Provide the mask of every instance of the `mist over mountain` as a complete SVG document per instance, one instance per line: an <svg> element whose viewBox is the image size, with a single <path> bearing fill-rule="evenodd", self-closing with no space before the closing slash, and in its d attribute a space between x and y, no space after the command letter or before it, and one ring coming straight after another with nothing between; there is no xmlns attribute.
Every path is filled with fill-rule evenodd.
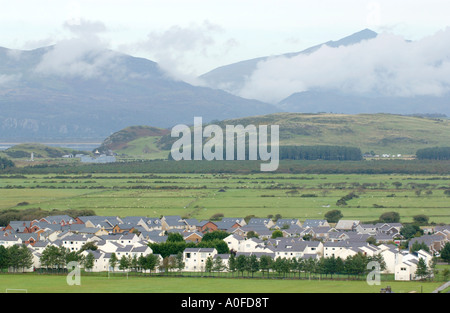
<svg viewBox="0 0 450 313"><path fill-rule="evenodd" d="M199 77L206 86L195 86L169 76L156 62L112 51L99 37L86 31L73 39L60 41L53 46L27 51L0 48L0 141L102 140L117 131L132 125L149 125L162 128L169 128L177 124L192 124L195 116L202 116L205 123L215 120L223 120L282 112L299 112L308 113L327 112L353 114L366 113L421 114L425 113L450 115L450 28L418 41L409 41L391 34L379 34L367 29L336 41L330 41L299 52L247 60L218 68Z"/></svg>
<svg viewBox="0 0 450 313"><path fill-rule="evenodd" d="M311 113L322 112L333 112L354 114L361 113L393 113L398 114L435 113L450 114L450 27L433 35L417 41L409 41L402 37L386 33L379 34L367 29L337 41L331 41L299 52L244 61L218 68L201 76L207 86L222 89L243 97L267 102L275 105L282 111Z"/></svg>
<svg viewBox="0 0 450 313"><path fill-rule="evenodd" d="M165 128L181 123L192 124L194 116L202 116L205 121L271 113L278 111L274 106L255 100L247 100L224 91L195 86L170 78L159 68L158 64L149 60L130 56L99 47L93 47L81 41L61 42L54 46L28 51L23 51L0 48L0 141L31 140L103 139L116 131L131 125L142 124Z"/></svg>
<svg viewBox="0 0 450 313"><path fill-rule="evenodd" d="M258 68L258 64L278 58L292 58L301 55L307 55L317 51L323 46L334 47L346 46L358 43L364 40L368 40L376 37L377 33L368 29L366 29L337 41L329 41L325 43L311 47L300 52L288 53L276 56L268 56L245 60L232 64L222 66L200 76L207 86L225 90L234 94L239 94L242 90L248 80Z"/></svg>

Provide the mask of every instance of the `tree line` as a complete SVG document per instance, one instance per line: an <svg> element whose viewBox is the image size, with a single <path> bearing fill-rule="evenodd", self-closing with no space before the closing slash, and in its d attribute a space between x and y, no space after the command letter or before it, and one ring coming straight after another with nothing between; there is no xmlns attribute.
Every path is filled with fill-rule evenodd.
<svg viewBox="0 0 450 313"><path fill-rule="evenodd" d="M280 146L279 151L279 160L316 160L339 161L360 161L363 159L361 149L354 147L339 146L323 145L319 145L315 146ZM245 147L245 160L249 160L250 151L248 143ZM223 160L227 154L225 146L223 146ZM194 150L191 146L191 160L194 160ZM237 148L234 151L234 160L238 159ZM169 152L168 159L173 160L171 152Z"/></svg>
<svg viewBox="0 0 450 313"><path fill-rule="evenodd" d="M318 146L284 146L280 147L280 160L310 160L349 161L358 161L362 160L362 154L360 149L355 147L322 145Z"/></svg>
<svg viewBox="0 0 450 313"><path fill-rule="evenodd" d="M416 157L420 160L450 160L450 147L434 147L430 148L426 148L417 150L416 155Z"/></svg>
<svg viewBox="0 0 450 313"><path fill-rule="evenodd" d="M381 272L387 268L382 255L372 257L359 253L345 259L337 258L333 256L328 258L322 257L318 259L314 258L306 258L308 259L296 258L289 259L279 257L275 259L268 255L263 255L259 258L255 255L237 255L231 254L227 264L218 256L215 258L209 257L205 264L205 272L210 273L216 272L219 273L227 269L233 276L244 277L254 277L256 273L260 273L258 277L269 277L270 273L275 273L279 278L284 278L298 275L300 279L303 272L304 278L311 278L312 275L319 275L326 278L330 277L332 280L334 275L344 275L356 277L370 272L374 269L367 268L370 262L377 262L380 266Z"/></svg>
<svg viewBox="0 0 450 313"><path fill-rule="evenodd" d="M24 271L32 266L33 262L33 257L31 251L24 245L14 245L7 248L0 244L0 271L7 269L12 269L14 273L20 270Z"/></svg>

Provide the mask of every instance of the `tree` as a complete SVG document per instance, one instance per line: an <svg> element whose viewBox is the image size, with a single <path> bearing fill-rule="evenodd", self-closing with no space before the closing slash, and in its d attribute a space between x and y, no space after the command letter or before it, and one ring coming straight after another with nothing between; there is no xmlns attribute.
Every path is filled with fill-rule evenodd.
<svg viewBox="0 0 450 313"><path fill-rule="evenodd" d="M137 272L138 268L139 268L139 264L138 259L136 253L130 260L130 267L133 271Z"/></svg>
<svg viewBox="0 0 450 313"><path fill-rule="evenodd" d="M256 256L256 255L253 254L249 257L247 270L252 274L252 279L253 277L255 272L258 272L260 268L259 266L259 262Z"/></svg>
<svg viewBox="0 0 450 313"><path fill-rule="evenodd" d="M413 253L419 251L419 250L423 250L429 252L430 252L430 248L428 248L427 244L423 242L421 242L415 241L409 248L409 252Z"/></svg>
<svg viewBox="0 0 450 313"><path fill-rule="evenodd" d="M63 246L60 246L58 249L56 257L56 259L58 270L65 267L67 263L66 264L67 257L69 250Z"/></svg>
<svg viewBox="0 0 450 313"><path fill-rule="evenodd" d="M417 268L415 273L420 279L426 278L430 275L430 271L429 271L426 263L424 259L420 257L417 266Z"/></svg>
<svg viewBox="0 0 450 313"><path fill-rule="evenodd" d="M347 257L344 264L344 268L345 272L349 275L356 275L354 276L360 275L366 272L367 270L368 259L367 256L363 255L362 253L358 253L358 254L351 256Z"/></svg>
<svg viewBox="0 0 450 313"><path fill-rule="evenodd" d="M41 255L40 259L41 265L47 268L47 269L56 267L58 264L58 259L59 251L58 247L52 245L48 245L44 250Z"/></svg>
<svg viewBox="0 0 450 313"><path fill-rule="evenodd" d="M405 225L401 228L400 233L405 239L409 239L420 236L423 234L423 230L421 230L419 226L411 224L406 224L408 225Z"/></svg>
<svg viewBox="0 0 450 313"><path fill-rule="evenodd" d="M158 265L158 258L157 256L153 254L150 254L146 256L141 256L138 261L139 264L142 269L151 271L150 272L150 273L154 270L155 270Z"/></svg>
<svg viewBox="0 0 450 313"><path fill-rule="evenodd" d="M447 268L445 268L442 272L441 274L445 281L448 281L448 279L450 275L450 270Z"/></svg>
<svg viewBox="0 0 450 313"><path fill-rule="evenodd" d="M8 260L8 250L2 245L0 245L0 273L2 269L4 269L8 268L9 263Z"/></svg>
<svg viewBox="0 0 450 313"><path fill-rule="evenodd" d="M71 262L79 262L82 258L82 254L81 256L80 252L70 251L65 254L65 260L66 264L70 263Z"/></svg>
<svg viewBox="0 0 450 313"><path fill-rule="evenodd" d="M227 244L224 240L218 239L212 239L214 240L205 241L203 240L197 244L195 246L199 248L214 248L217 250L218 254L227 254L230 252Z"/></svg>
<svg viewBox="0 0 450 313"><path fill-rule="evenodd" d="M379 222L384 223L396 223L400 222L400 217L399 213L395 212L385 212L387 213L383 213L379 218Z"/></svg>
<svg viewBox="0 0 450 313"><path fill-rule="evenodd" d="M168 266L169 271L172 270L177 269L177 257L178 253L177 255L174 256L174 255L169 256L169 264L168 262L169 268Z"/></svg>
<svg viewBox="0 0 450 313"><path fill-rule="evenodd" d="M285 276L290 272L291 268L291 264L289 260L285 258L278 257L272 264L272 269L276 271L279 275L283 275L283 277L287 277Z"/></svg>
<svg viewBox="0 0 450 313"><path fill-rule="evenodd" d="M210 218L211 221L220 221L224 216L224 214L222 213L217 213L213 215Z"/></svg>
<svg viewBox="0 0 450 313"><path fill-rule="evenodd" d="M247 225L251 219L257 217L254 215L249 215L245 217L244 220Z"/></svg>
<svg viewBox="0 0 450 313"><path fill-rule="evenodd" d="M183 253L181 252L179 252L176 257L176 267L180 273L184 268L185 266L185 262L183 262Z"/></svg>
<svg viewBox="0 0 450 313"><path fill-rule="evenodd" d="M230 235L230 234L225 231L216 231L218 230L209 233L206 233L202 238L202 240L203 242L208 241L212 241L218 239L218 240L222 240Z"/></svg>
<svg viewBox="0 0 450 313"><path fill-rule="evenodd" d="M232 274L233 275L237 270L237 263L236 258L234 254L231 254L229 259L228 262L228 269Z"/></svg>
<svg viewBox="0 0 450 313"><path fill-rule="evenodd" d="M447 242L441 250L440 253L440 257L446 262L450 264L450 242Z"/></svg>
<svg viewBox="0 0 450 313"><path fill-rule="evenodd" d="M332 279L334 274L342 272L344 268L344 264L342 260L343 259L337 258L336 259L334 255L332 257L326 258L322 258L320 262L321 268L321 272L325 274L326 275L330 274Z"/></svg>
<svg viewBox="0 0 450 313"><path fill-rule="evenodd" d="M243 277L244 272L246 268L247 259L245 255L239 255L236 259L236 270L237 272L241 272Z"/></svg>
<svg viewBox="0 0 450 313"><path fill-rule="evenodd" d="M379 254L375 255L371 257L368 257L368 263L373 262L377 262L379 266L379 268L381 272L385 270L386 270L387 266L384 258L383 255Z"/></svg>
<svg viewBox="0 0 450 313"><path fill-rule="evenodd" d="M170 267L170 263L169 256L165 257L164 257L160 263L158 265L158 269L163 272L166 273L169 271Z"/></svg>
<svg viewBox="0 0 450 313"><path fill-rule="evenodd" d="M179 233L169 233L167 238L167 242L184 242L184 240L183 236Z"/></svg>
<svg viewBox="0 0 450 313"><path fill-rule="evenodd" d="M0 170L2 170L15 167L15 164L10 160L6 158L0 157Z"/></svg>
<svg viewBox="0 0 450 313"><path fill-rule="evenodd" d="M113 273L114 271L116 266L119 261L115 253L112 253L109 261L109 265L112 269Z"/></svg>
<svg viewBox="0 0 450 313"><path fill-rule="evenodd" d="M401 182L395 181L397 182L393 182L392 185L394 185L396 189L399 189L403 184Z"/></svg>
<svg viewBox="0 0 450 313"><path fill-rule="evenodd" d="M89 271L93 269L94 265L95 259L94 255L90 252L89 252L86 257L84 263L84 265L85 269Z"/></svg>
<svg viewBox="0 0 450 313"><path fill-rule="evenodd" d="M296 272L300 272L299 266L299 262L297 258L296 259L295 257L290 260L290 267L291 271ZM300 274L299 275L300 277Z"/></svg>
<svg viewBox="0 0 450 313"><path fill-rule="evenodd" d="M33 264L33 256L31 251L24 245L22 245L19 249L19 259L18 266L21 267L23 272L25 271L25 269L31 268L31 267Z"/></svg>
<svg viewBox="0 0 450 313"><path fill-rule="evenodd" d="M253 238L257 238L259 237L257 233L253 231L249 231L247 234L247 237L248 239Z"/></svg>
<svg viewBox="0 0 450 313"><path fill-rule="evenodd" d="M274 239L278 238L283 237L283 232L280 230L275 230L272 234L271 238Z"/></svg>
<svg viewBox="0 0 450 313"><path fill-rule="evenodd" d="M316 272L317 270L318 264L318 260L313 258L310 258L306 259L304 266L305 273L308 273L309 275L309 279L311 279L311 274Z"/></svg>
<svg viewBox="0 0 450 313"><path fill-rule="evenodd" d="M209 273L212 272L214 264L213 258L210 256L206 259L205 266L205 272Z"/></svg>
<svg viewBox="0 0 450 313"><path fill-rule="evenodd" d="M223 262L222 258L219 256L218 256L214 259L213 266L213 271L219 273L226 269L226 267L224 263Z"/></svg>
<svg viewBox="0 0 450 313"><path fill-rule="evenodd" d="M272 264L272 259L270 256L266 255L262 255L260 258L259 262L259 266L263 274L263 278L264 277L264 273L266 270L268 274Z"/></svg>
<svg viewBox="0 0 450 313"><path fill-rule="evenodd" d="M419 215L413 216L413 219L416 224L421 225L427 225L429 221L429 217L425 215L421 214Z"/></svg>
<svg viewBox="0 0 450 313"><path fill-rule="evenodd" d="M343 218L343 215L341 211L339 210L331 210L325 214L325 219L330 223L336 223L341 219Z"/></svg>
<svg viewBox="0 0 450 313"><path fill-rule="evenodd" d="M119 269L123 271L127 270L128 268L129 270L130 265L130 261L129 257L128 257L124 255L124 257L123 255L119 262Z"/></svg>
<svg viewBox="0 0 450 313"><path fill-rule="evenodd" d="M83 245L79 251L79 253L89 250L92 251L96 251L98 248L95 243L96 242L90 241L88 242L87 242Z"/></svg>

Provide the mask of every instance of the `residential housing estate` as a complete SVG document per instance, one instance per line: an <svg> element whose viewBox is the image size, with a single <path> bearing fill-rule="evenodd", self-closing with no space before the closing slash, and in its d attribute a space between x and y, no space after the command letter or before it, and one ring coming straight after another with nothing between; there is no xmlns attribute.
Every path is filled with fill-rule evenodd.
<svg viewBox="0 0 450 313"><path fill-rule="evenodd" d="M160 218L141 217L95 216L82 216L75 218L65 215L47 217L31 221L12 221L7 225L0 228L0 246L26 245L33 255L33 266L26 271L31 271L41 268L40 257L43 251L50 245L67 248L71 252L79 252L86 243L93 243L97 247L96 251L87 250L83 252L85 256L91 252L95 260L92 270L98 272L116 270L111 268L110 259L113 253L119 259L123 257L145 256L154 253L148 244L166 242L169 233L180 233L186 242L200 243L206 233L221 230L229 234L224 240L233 255L255 255L259 258L263 255L269 256L273 259L280 258L290 259L332 257L344 259L359 253L369 256L381 255L386 263L385 273L395 274L395 280L414 280L418 262L422 258L429 265L433 256L438 253L450 239L450 226L434 226L427 230L428 234L411 240L426 244L429 252L423 250L413 253L399 249L398 245L403 239L400 233L403 224L395 223L364 224L354 220L342 220L333 227L325 220L277 219L277 221L267 218L252 218L246 223L243 218L224 218L220 221L198 221L194 219L184 219L179 216L164 216ZM230 255L219 254L215 248L188 248L183 252L184 272L205 271L206 259L220 257L226 264ZM282 237L272 238L273 231L281 231Z"/></svg>

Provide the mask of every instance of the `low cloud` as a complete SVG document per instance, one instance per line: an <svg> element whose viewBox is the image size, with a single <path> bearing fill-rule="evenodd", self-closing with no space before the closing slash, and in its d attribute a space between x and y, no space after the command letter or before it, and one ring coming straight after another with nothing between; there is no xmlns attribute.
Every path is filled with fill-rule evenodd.
<svg viewBox="0 0 450 313"><path fill-rule="evenodd" d="M20 74L12 75L10 75L0 74L0 86L2 87L6 87L12 83L16 82L20 80L21 76Z"/></svg>
<svg viewBox="0 0 450 313"><path fill-rule="evenodd" d="M124 51L138 51L151 55L151 58L172 78L181 80L198 85L204 83L197 78L197 69L191 61L197 59L218 58L217 53L213 51L219 46L221 52L225 54L227 53L238 44L234 39L229 38L223 42L217 41L216 36L221 35L224 31L221 27L206 20L200 24L196 23L192 23L187 26L174 25L165 30L150 32L145 40L128 45L123 45L119 48Z"/></svg>
<svg viewBox="0 0 450 313"><path fill-rule="evenodd" d="M102 40L99 34L108 30L103 23L84 20L65 22L64 27L71 32L72 38L60 40L43 56L41 62L35 67L35 72L45 75L56 75L70 77L92 78L102 76L106 70L110 69L116 66L113 59L118 55L108 49L109 45L107 41Z"/></svg>
<svg viewBox="0 0 450 313"><path fill-rule="evenodd" d="M440 96L450 91L450 27L429 37L413 42L407 41L402 37L386 33L380 34L376 38L350 46L335 48L324 46L312 54L306 55L299 55L291 58L283 57L273 57L259 63L257 68L247 80L245 85L240 92L241 96L274 103L278 102L294 93L318 89L337 90L348 93L359 94L375 94L387 96L397 96L408 97L425 95Z"/></svg>

